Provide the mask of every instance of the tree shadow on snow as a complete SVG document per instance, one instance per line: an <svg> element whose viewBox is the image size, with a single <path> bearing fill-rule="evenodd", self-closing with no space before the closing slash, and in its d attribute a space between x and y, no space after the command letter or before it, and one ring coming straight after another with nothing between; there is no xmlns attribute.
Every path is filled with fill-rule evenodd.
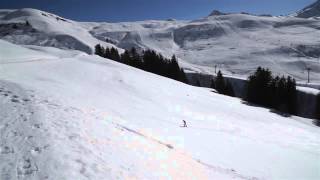
<svg viewBox="0 0 320 180"><path fill-rule="evenodd" d="M270 111L268 112L274 113L283 117L287 117L286 118L293 116L292 115L288 113L282 112L278 110L270 108L260 105L252 103L246 101L242 101L241 103L246 105L249 106L262 108L267 109Z"/></svg>
<svg viewBox="0 0 320 180"><path fill-rule="evenodd" d="M313 124L319 127L320 127L320 119L315 119L314 121L313 119Z"/></svg>

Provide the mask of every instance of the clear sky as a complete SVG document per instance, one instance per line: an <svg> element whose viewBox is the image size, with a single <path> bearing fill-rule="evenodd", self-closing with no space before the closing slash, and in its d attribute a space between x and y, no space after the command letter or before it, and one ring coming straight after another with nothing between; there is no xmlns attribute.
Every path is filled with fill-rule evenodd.
<svg viewBox="0 0 320 180"><path fill-rule="evenodd" d="M67 18L80 21L107 21L111 22L144 20L149 19L166 19L170 18L179 19L194 19L208 15L212 10L216 9L225 12L247 12L257 14L262 14L283 15L295 12L317 0L0 0L0 9L14 9L28 7L48 11Z"/></svg>

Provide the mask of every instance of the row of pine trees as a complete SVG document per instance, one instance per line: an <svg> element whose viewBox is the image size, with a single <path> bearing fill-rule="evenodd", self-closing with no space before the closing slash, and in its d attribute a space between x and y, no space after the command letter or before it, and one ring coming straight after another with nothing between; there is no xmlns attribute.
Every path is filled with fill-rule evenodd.
<svg viewBox="0 0 320 180"><path fill-rule="evenodd" d="M297 114L296 105L296 80L290 77L291 76L285 77L273 76L271 70L259 67L252 75L248 77L247 85L243 99L251 103L275 109L281 112L291 114ZM100 56L106 58L134 67L153 73L179 81L186 83L188 83L184 70L180 68L177 60L174 55L170 60L152 50L147 50L139 54L135 48L128 50L121 54L120 54L116 48L105 48L98 44L95 47L95 54ZM218 70L217 76L213 79L212 79L210 87L217 90L218 93L234 97L235 95L232 85L229 81L224 78L222 73ZM316 117L317 119L316 124L320 127L320 93L317 97ZM198 81L197 85L200 86L200 82Z"/></svg>
<svg viewBox="0 0 320 180"><path fill-rule="evenodd" d="M244 95L243 100L247 101L247 102L271 108L284 113L293 115L297 114L297 96L296 83L295 79L289 76L285 77L273 76L271 70L259 67L252 75L248 77ZM235 95L232 85L229 81L224 78L222 72L218 71L217 75L211 82L211 88L216 89L218 93L234 97ZM316 97L315 119L316 117L315 124L320 127L320 93Z"/></svg>
<svg viewBox="0 0 320 180"><path fill-rule="evenodd" d="M296 84L295 80L289 76L286 79L283 75L282 77L276 76L274 77L269 69L265 69L260 67L259 66L255 73L249 76L247 84L245 100L252 103L272 108L282 112L292 114L296 114Z"/></svg>
<svg viewBox="0 0 320 180"><path fill-rule="evenodd" d="M243 99L248 102L259 105L267 107L272 108L281 112L291 114L297 114L296 105L297 92L296 89L296 80L289 76L285 78L283 75L282 77L276 76L274 77L269 69L258 67L256 71L250 76L248 78ZM218 93L230 96L235 96L235 94L231 83L223 77L221 71L218 71L217 76L211 82L211 88L216 89ZM316 117L320 120L320 93L317 98L317 108ZM317 121L317 122L320 127L320 121Z"/></svg>
<svg viewBox="0 0 320 180"><path fill-rule="evenodd" d="M95 54L127 65L147 71L153 73L185 83L188 83L185 72L179 65L177 60L175 56L170 59L165 58L160 54L152 50L143 51L140 55L134 47L129 50L125 50L121 55L115 47L109 48L105 48L98 44L95 47Z"/></svg>

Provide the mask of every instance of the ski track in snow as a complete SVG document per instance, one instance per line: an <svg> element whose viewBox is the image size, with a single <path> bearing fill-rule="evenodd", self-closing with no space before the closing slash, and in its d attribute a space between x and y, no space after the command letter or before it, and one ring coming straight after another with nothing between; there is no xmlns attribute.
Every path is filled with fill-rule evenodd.
<svg viewBox="0 0 320 180"><path fill-rule="evenodd" d="M20 87L14 84L6 82L0 82L0 100L1 117L0 122L1 126L0 139L0 160L6 162L5 164L0 166L1 179L5 180L18 179L25 179L38 177L40 179L46 179L45 175L39 173L39 164L37 159L47 153L46 150L49 145L47 144L43 135L43 131L47 131L37 119L38 115L32 105L32 97L27 95Z"/></svg>
<svg viewBox="0 0 320 180"><path fill-rule="evenodd" d="M56 172L60 168L55 166L58 164L52 158L67 157L60 151L58 157L54 155L52 151L55 151L58 145L49 143L52 138L63 141L66 135L73 147L72 141L80 140L80 138L90 141L87 137L83 136L88 132L80 133L86 130L77 129L82 125L67 123L76 121L70 121L70 119L78 118L79 122L87 123L88 119L93 118L102 118L100 114L93 111L84 112L84 111L75 107L66 107L60 104L54 103L49 100L36 96L28 91L24 90L16 84L4 81L0 81L0 108L6 111L2 112L0 141L1 139L0 150L0 160L7 162L0 166L1 180L24 179L67 179L67 173L52 177L46 170L46 166L42 163L53 163L47 168L54 168ZM151 137L140 132L115 122L110 121L108 123L121 130L143 139L158 144L172 152L173 157L184 158L189 162L196 163L216 173L224 174L236 179L256 180L256 177L251 177L239 174L236 170L224 168L205 163L201 159L196 159L191 156L186 154L183 150L175 150L174 145L163 142L159 140L155 137ZM86 164L81 158L77 158L73 160L76 165L75 170L80 172L83 177L76 177L80 179L89 179L93 177L88 173L90 167L94 167L98 164ZM71 148L84 150L90 154L94 154L94 152L84 146L79 145ZM47 123L46 128L39 120L40 117L45 118ZM83 155L80 150L78 156L79 157ZM12 118L12 114L15 114L15 118ZM44 162L42 158L48 159Z"/></svg>
<svg viewBox="0 0 320 180"><path fill-rule="evenodd" d="M27 60L16 62L6 62L0 63L0 65L11 64L16 64L25 63L29 63L43 61L50 61L50 59L46 59L40 58L42 59L37 59Z"/></svg>
<svg viewBox="0 0 320 180"><path fill-rule="evenodd" d="M57 161L53 159L60 157L51 153L56 150L60 144L52 144L50 139L59 139L64 140L65 134L71 142L76 139L81 135L74 133L80 130L75 128L78 124L68 124L68 120L72 118L81 118L75 115L80 112L75 108L62 106L41 98L34 95L27 95L25 91L17 85L12 83L0 81L0 107L1 111L0 127L1 131L0 136L0 161L5 163L0 163L0 180L27 179L69 179L70 175L61 173L63 168L58 166L63 160ZM74 160L77 169L79 165L80 172L85 178L77 177L77 179L91 179L86 174L86 165L79 159ZM46 126L38 119L45 119ZM59 172L62 174L53 176L54 172ZM82 146L74 148L81 149L86 149ZM12 118L13 114L15 118Z"/></svg>
<svg viewBox="0 0 320 180"><path fill-rule="evenodd" d="M218 172L232 176L234 178L236 178L248 180L257 180L260 178L255 177L251 177L243 175L237 172L236 170L232 169L228 169L208 164L198 159L192 158L193 160L202 165L208 168L213 171ZM147 136L143 134L142 133L124 126L117 123L114 123L120 128L142 137L143 138L145 138L162 145L169 149L174 151L174 146L173 146L170 144L165 143L152 137ZM185 156L185 158L189 158L188 157L185 153L181 152L180 152L182 156Z"/></svg>

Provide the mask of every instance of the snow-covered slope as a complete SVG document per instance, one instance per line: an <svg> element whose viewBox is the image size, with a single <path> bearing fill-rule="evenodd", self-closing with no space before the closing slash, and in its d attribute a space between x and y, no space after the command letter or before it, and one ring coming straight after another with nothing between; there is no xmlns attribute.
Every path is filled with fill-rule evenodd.
<svg viewBox="0 0 320 180"><path fill-rule="evenodd" d="M83 51L87 53L92 53L92 49L95 45L99 43L108 46L114 46L104 41L101 41L91 36L91 34L77 22L67 19L58 16L50 13L34 9L24 8L26 9L10 10L0 10L0 37L8 41L18 44L34 45L49 46L56 47L64 49L74 49ZM24 23L29 22L30 26L28 26Z"/></svg>
<svg viewBox="0 0 320 180"><path fill-rule="evenodd" d="M141 49L153 49L167 56L176 54L182 64L187 70L212 74L215 66L223 70L224 74L241 78L245 78L259 66L268 67L277 75L291 75L302 83L306 82L308 66L312 68L311 75L311 82L320 84L320 40L320 20L316 18L307 19L288 16L275 17L269 16L257 16L244 13L236 14L230 14L214 11L207 17L191 21L179 21L175 20L157 21L152 20L135 22L107 23L77 22L38 10L30 9L21 9L19 10L0 10L0 38L18 44L27 44L58 47L66 49L75 49L90 53L94 45L98 43L110 46L114 45L122 49L134 47ZM31 26L25 26L26 19L30 22ZM15 28L11 28L15 22L20 22Z"/></svg>
<svg viewBox="0 0 320 180"><path fill-rule="evenodd" d="M317 0L317 1L301 10L302 11L298 11L296 15L297 17L306 18L319 17L320 19L320 0Z"/></svg>
<svg viewBox="0 0 320 180"><path fill-rule="evenodd" d="M305 81L307 76L306 67L312 67L312 81L320 83L320 63L319 61L320 53L319 49L320 43L317 37L320 37L320 21L315 19L303 19L292 17L278 17L256 16L245 14L215 14L205 18L189 22L173 21L148 21L127 23L99 24L92 24L91 34L100 39L107 38L117 43L115 44L122 48L134 47L141 48L150 48L158 51L168 56L175 54L184 62L189 63L185 67L190 70L208 73L212 73L215 65L229 75L245 77L252 72L259 66L267 67L277 74L282 74L294 76L299 81Z"/></svg>
<svg viewBox="0 0 320 180"><path fill-rule="evenodd" d="M238 99L215 94L209 89L194 87L132 68L121 64L77 51L66 51L53 48L32 46L23 47L11 44L0 40L0 162L0 179L160 179L311 179L319 179L320 157L320 129L314 126L309 120L296 117L283 117L264 108L245 105ZM182 119L188 122L188 128L180 128Z"/></svg>

